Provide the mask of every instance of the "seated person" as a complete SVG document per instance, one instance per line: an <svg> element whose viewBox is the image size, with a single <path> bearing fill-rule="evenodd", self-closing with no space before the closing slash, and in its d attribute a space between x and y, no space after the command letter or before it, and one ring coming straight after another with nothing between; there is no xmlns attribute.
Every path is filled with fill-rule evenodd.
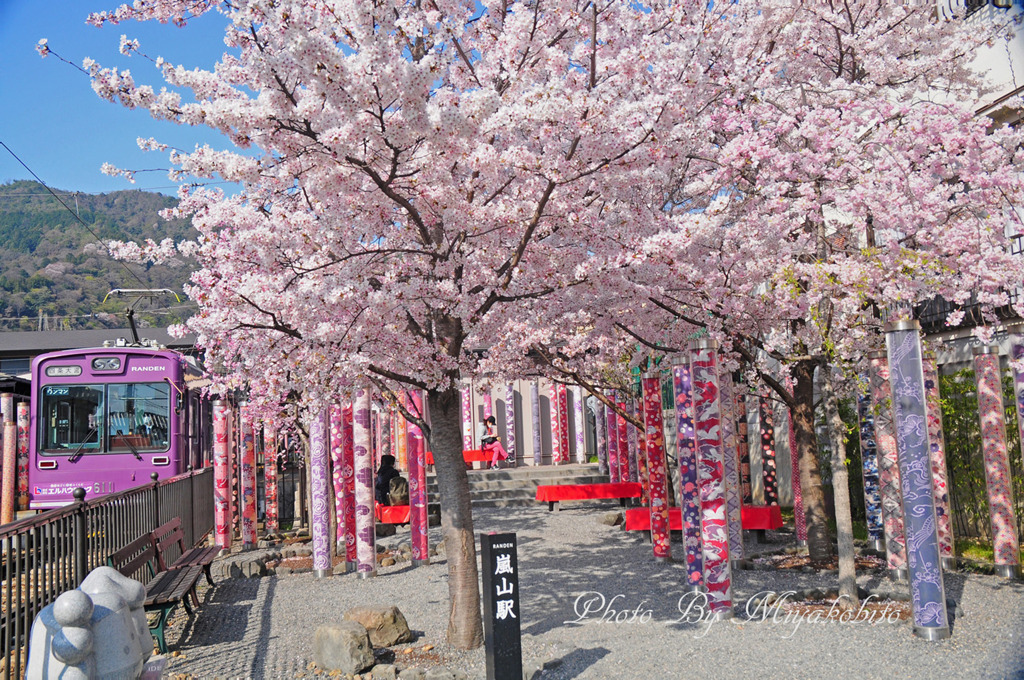
<svg viewBox="0 0 1024 680"><path fill-rule="evenodd" d="M381 458L381 463L377 473L375 484L375 495L376 501L382 505L389 505L390 484L392 479L400 476L399 471L394 467L395 463L395 457L391 455L383 455Z"/></svg>
<svg viewBox="0 0 1024 680"><path fill-rule="evenodd" d="M498 468L500 461L505 460L508 456L501 443L498 434L495 417L493 415L487 417L478 429L482 449L492 454L492 460L488 467L492 469Z"/></svg>
<svg viewBox="0 0 1024 680"><path fill-rule="evenodd" d="M390 483L389 502L390 506L404 506L410 504L409 489L408 481L403 476L398 476L391 479Z"/></svg>

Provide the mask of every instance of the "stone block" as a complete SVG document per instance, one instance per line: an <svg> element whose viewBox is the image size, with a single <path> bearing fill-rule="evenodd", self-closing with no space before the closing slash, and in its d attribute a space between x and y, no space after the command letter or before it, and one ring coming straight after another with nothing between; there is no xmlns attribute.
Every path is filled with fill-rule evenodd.
<svg viewBox="0 0 1024 680"><path fill-rule="evenodd" d="M403 614L395 605L386 607L359 607L351 609L345 613L343 618L347 621L357 622L366 630L373 645L377 647L387 647L397 644L413 641L414 637Z"/></svg>
<svg viewBox="0 0 1024 680"><path fill-rule="evenodd" d="M401 671L398 675L398 680L424 680L424 671L418 668L408 668Z"/></svg>
<svg viewBox="0 0 1024 680"><path fill-rule="evenodd" d="M332 671L355 674L371 668L374 664L374 657L369 637L365 628L355 621L343 621L336 624L321 625L315 631L313 643L313 655L315 663L321 668Z"/></svg>
<svg viewBox="0 0 1024 680"><path fill-rule="evenodd" d="M389 664L378 664L373 667L371 674L371 680L397 680L398 676L396 666Z"/></svg>
<svg viewBox="0 0 1024 680"><path fill-rule="evenodd" d="M446 668L436 667L427 671L424 676L424 680L455 680L453 673Z"/></svg>

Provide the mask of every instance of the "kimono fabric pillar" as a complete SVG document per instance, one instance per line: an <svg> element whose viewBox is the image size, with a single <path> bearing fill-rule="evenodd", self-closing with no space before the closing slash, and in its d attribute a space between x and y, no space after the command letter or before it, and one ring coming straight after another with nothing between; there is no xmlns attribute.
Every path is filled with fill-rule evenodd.
<svg viewBox="0 0 1024 680"><path fill-rule="evenodd" d="M353 452L355 475L355 497L357 568L360 578L376 576L374 472L370 447L369 419L370 415L370 396L368 390L361 390L356 393L353 403Z"/></svg>
<svg viewBox="0 0 1024 680"><path fill-rule="evenodd" d="M418 425L410 423L408 430L409 491L412 562L414 566L429 564L428 539L428 520L425 443L422 431ZM423 401L421 392L417 390L410 393L411 409L414 414L423 414Z"/></svg>
<svg viewBox="0 0 1024 680"><path fill-rule="evenodd" d="M403 417L400 421L400 438L396 460L396 467L401 470L408 471L408 447L409 435L408 431L409 425L408 421ZM398 397L403 407L409 409L411 405L407 394L403 392ZM370 464L373 469L373 460L371 454Z"/></svg>
<svg viewBox="0 0 1024 680"><path fill-rule="evenodd" d="M731 375L723 371L720 375L720 402L722 409L722 432L724 452L723 464L728 522L730 559L735 564L744 559L741 506L735 442L735 416L733 408L735 401L733 392L734 388Z"/></svg>
<svg viewBox="0 0 1024 680"><path fill-rule="evenodd" d="M27 510L29 499L29 482L28 478L29 464L29 438L30 404L26 402L19 402L16 407L17 441L17 491L18 501L17 506L19 510Z"/></svg>
<svg viewBox="0 0 1024 680"><path fill-rule="evenodd" d="M575 459L577 463L582 464L587 462L587 454L585 442L585 422L583 402L583 390L579 387L574 387L572 391L573 401L574 426L575 434Z"/></svg>
<svg viewBox="0 0 1024 680"><path fill-rule="evenodd" d="M277 468L278 463L277 434L275 427L265 423L264 430L264 473L265 495L265 533L270 534L276 534L279 529Z"/></svg>
<svg viewBox="0 0 1024 680"><path fill-rule="evenodd" d="M355 495L356 484L353 445L353 409L351 403L342 407L342 469L343 489L342 504L344 523L344 535L346 564L346 571L355 571L357 566L356 504ZM396 421L403 421L403 418L397 418Z"/></svg>
<svg viewBox="0 0 1024 680"><path fill-rule="evenodd" d="M330 432L331 478L336 520L335 543L342 550L345 543L344 483L343 443L344 435L344 426L341 406L336 404L330 407Z"/></svg>
<svg viewBox="0 0 1024 680"><path fill-rule="evenodd" d="M643 492L642 501L645 505L648 501L648 488L646 477L641 475L641 467L642 446L636 426L627 420L627 444L629 452L629 482L641 482ZM626 406L626 411L629 416L636 417L643 423L644 418L642 401L639 414L631 397L627 397Z"/></svg>
<svg viewBox="0 0 1024 680"><path fill-rule="evenodd" d="M1019 546L1016 528L1016 521L1007 447L998 346L973 348L974 363L977 386L980 424L993 542L995 568L996 574L1005 578L1020 578Z"/></svg>
<svg viewBox="0 0 1024 680"><path fill-rule="evenodd" d="M493 409L492 396L489 389L482 395L483 415L485 420L493 415Z"/></svg>
<svg viewBox="0 0 1024 680"><path fill-rule="evenodd" d="M873 416L871 406L870 393L858 395L859 440L862 460L862 473L865 504L866 522L869 540L873 541L873 548L880 553L885 550L884 529L880 492L876 442Z"/></svg>
<svg viewBox="0 0 1024 680"><path fill-rule="evenodd" d="M606 424L608 443L608 459L610 480L613 484L621 481L620 476L619 453L617 419L614 408L607 407L606 409ZM610 400L614 401L614 393L609 391L608 396Z"/></svg>
<svg viewBox="0 0 1024 680"><path fill-rule="evenodd" d="M541 420L539 389L539 385L537 381L531 381L530 388L533 443L533 464L539 467L542 463L542 441L540 428Z"/></svg>
<svg viewBox="0 0 1024 680"><path fill-rule="evenodd" d="M731 594L731 573L723 461L724 452L721 434L721 416L717 354L717 343L711 340L691 341L689 352L694 410L694 424L702 517L701 521L704 577L710 620L728 619L733 616Z"/></svg>
<svg viewBox="0 0 1024 680"><path fill-rule="evenodd" d="M606 412L606 408L604 404L594 399L595 409L595 434L598 463L598 470L601 475L608 474L608 456L606 424L607 420Z"/></svg>
<svg viewBox="0 0 1024 680"><path fill-rule="evenodd" d="M666 474L666 465L661 396L660 373L652 372L644 376L643 383L643 415L645 426L645 439L647 450L651 523L651 535L655 562L671 562L671 554Z"/></svg>
<svg viewBox="0 0 1024 680"><path fill-rule="evenodd" d="M506 387L505 409L506 417L506 441L507 463L509 467L515 467L516 459L516 438L515 415L515 392L513 383L508 383Z"/></svg>
<svg viewBox="0 0 1024 680"><path fill-rule="evenodd" d="M916 321L900 321L889 324L885 327L893 405L893 413L901 477L904 518L911 597L915 635L930 640L946 639L950 634L947 614L931 476L926 399L919 332L920 324Z"/></svg>
<svg viewBox="0 0 1024 680"><path fill-rule="evenodd" d="M567 386L563 384L558 384L558 407L559 425L558 429L560 440L560 463L565 464L570 462L569 435L569 424L568 405Z"/></svg>
<svg viewBox="0 0 1024 680"><path fill-rule="evenodd" d="M889 577L905 581L907 575L902 506L900 495L900 474L892 413L892 400L888 362L885 351L877 351L869 354L871 388L884 527Z"/></svg>
<svg viewBox="0 0 1024 680"><path fill-rule="evenodd" d="M788 444L791 460L791 486L793 494L794 512L794 521L798 546L803 547L807 545L807 534L806 517L803 503L798 449L797 448L795 430L793 426L793 414L792 409L787 409L787 421ZM793 389L791 380L787 378L787 385L791 393Z"/></svg>
<svg viewBox="0 0 1024 680"><path fill-rule="evenodd" d="M309 431L310 451L310 470L311 528L313 571L316 578L321 578L331 575L329 523L329 508L328 448L327 413L323 409L312 414Z"/></svg>
<svg viewBox="0 0 1024 680"><path fill-rule="evenodd" d="M256 546L256 523L257 519L256 496L256 464L254 428L254 424L247 404L243 403L240 409L241 446L239 471L240 475L240 497L242 550L250 550Z"/></svg>
<svg viewBox="0 0 1024 680"><path fill-rule="evenodd" d="M619 411L615 418L618 443L619 477L621 482L632 482L637 481L630 476L630 452L628 442L628 423L625 417L619 413L626 413L626 396L618 392L616 396Z"/></svg>
<svg viewBox="0 0 1024 680"><path fill-rule="evenodd" d="M934 355L926 353L923 360L923 371L926 402L930 469L942 568L953 571L956 567L949 500L948 483L939 387L938 373Z"/></svg>
<svg viewBox="0 0 1024 680"><path fill-rule="evenodd" d="M386 402L382 409L380 421L381 423L381 458L384 455L393 455L392 439L393 435L393 416L391 404Z"/></svg>
<svg viewBox="0 0 1024 680"><path fill-rule="evenodd" d="M17 468L17 426L15 421L8 420L3 423L3 459L2 482L2 496L0 496L0 524L6 524L14 521L15 513L15 504Z"/></svg>
<svg viewBox="0 0 1024 680"><path fill-rule="evenodd" d="M753 500L750 470L750 463L747 412L747 402L744 387L741 383L735 383L736 450L739 467L740 493L742 505L753 505Z"/></svg>
<svg viewBox="0 0 1024 680"><path fill-rule="evenodd" d="M686 560L687 585L692 590L703 591L703 561L701 531L701 509L693 422L690 369L688 365L680 365L673 368L673 380L675 403L677 440L677 456L680 474L678 500L681 510L683 540Z"/></svg>
<svg viewBox="0 0 1024 680"><path fill-rule="evenodd" d="M637 454L636 460L637 464L638 481L642 481L642 489L644 502L649 502L649 476L648 469L646 436L644 428L631 427L631 432L636 436ZM636 414L643 423L644 415L643 395L641 394L639 405L639 413ZM641 380L640 391L642 392L642 382Z"/></svg>
<svg viewBox="0 0 1024 680"><path fill-rule="evenodd" d="M561 437L559 431L559 424L560 422L558 404L558 388L556 383L552 382L549 387L549 410L551 449L552 453L551 457L551 461L554 466L562 462L561 449Z"/></svg>
<svg viewBox="0 0 1024 680"><path fill-rule="evenodd" d="M1017 417L1022 453L1024 453L1024 368L1014 368L1014 392ZM1011 340L1011 358L1024 367L1024 338L1020 334L1024 329L1024 327L1017 326L1012 329L1015 334Z"/></svg>
<svg viewBox="0 0 1024 680"><path fill-rule="evenodd" d="M230 408L224 400L214 400L212 404L214 441L213 452L214 482L214 534L215 544L223 552L230 550L232 539L230 498L232 483L229 462L229 430Z"/></svg>
<svg viewBox="0 0 1024 680"><path fill-rule="evenodd" d="M472 416L471 387L466 387L461 392L461 417L463 437L463 451L474 450L474 436L472 426ZM403 419L399 418L400 423ZM399 440L402 440L400 435Z"/></svg>
<svg viewBox="0 0 1024 680"><path fill-rule="evenodd" d="M778 494L776 455L774 433L774 417L772 409L772 403L764 393L759 397L759 423L764 493L764 502L766 506L779 506Z"/></svg>

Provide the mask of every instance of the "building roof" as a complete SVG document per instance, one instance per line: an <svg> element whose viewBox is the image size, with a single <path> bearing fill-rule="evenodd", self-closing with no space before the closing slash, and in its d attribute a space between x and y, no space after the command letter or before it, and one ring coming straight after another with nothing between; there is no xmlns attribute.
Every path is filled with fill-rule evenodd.
<svg viewBox="0 0 1024 680"><path fill-rule="evenodd" d="M117 329L52 331L0 332L0 358L32 357L45 352L93 347L101 347L105 341L113 342L120 338L131 338L131 329ZM169 335L166 328L139 328L139 338L147 338L173 349L184 351L194 348L195 336L190 334L182 338L174 338Z"/></svg>

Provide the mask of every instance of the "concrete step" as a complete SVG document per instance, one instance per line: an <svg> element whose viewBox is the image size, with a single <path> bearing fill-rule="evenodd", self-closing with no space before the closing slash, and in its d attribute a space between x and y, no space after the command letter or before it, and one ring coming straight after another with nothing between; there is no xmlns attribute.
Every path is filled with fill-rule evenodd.
<svg viewBox="0 0 1024 680"><path fill-rule="evenodd" d="M531 506L536 504L535 496L537 486L544 484L593 484L607 482L607 477L598 473L597 464L572 464L560 466L529 466L492 470L468 470L471 504L475 507L502 507ZM435 475L431 474L427 478L428 499L437 499L437 487Z"/></svg>

